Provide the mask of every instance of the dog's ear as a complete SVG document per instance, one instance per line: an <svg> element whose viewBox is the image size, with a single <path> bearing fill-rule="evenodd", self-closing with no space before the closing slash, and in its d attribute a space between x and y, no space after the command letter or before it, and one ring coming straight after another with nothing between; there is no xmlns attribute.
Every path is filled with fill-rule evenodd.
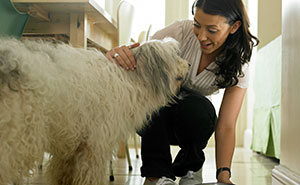
<svg viewBox="0 0 300 185"><path fill-rule="evenodd" d="M136 71L139 77L143 78L144 82L149 84L156 94L157 93L162 93L159 91L171 89L170 88L170 80L168 75L170 72L170 68L169 63L165 61L166 59L163 54L164 52L164 48L162 47L162 43L154 42L148 42L137 48L134 53L136 61L137 61L137 66Z"/></svg>
<svg viewBox="0 0 300 185"><path fill-rule="evenodd" d="M180 46L180 43L178 41L171 37L166 37L161 41L164 43L165 47L170 48L168 49L174 50L177 55L180 55L180 48L179 50Z"/></svg>

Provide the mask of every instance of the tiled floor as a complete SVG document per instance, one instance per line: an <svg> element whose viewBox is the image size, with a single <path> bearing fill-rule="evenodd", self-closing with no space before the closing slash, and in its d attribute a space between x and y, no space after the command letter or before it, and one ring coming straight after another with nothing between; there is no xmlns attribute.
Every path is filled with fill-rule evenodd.
<svg viewBox="0 0 300 185"><path fill-rule="evenodd" d="M242 148L236 148L232 166L232 180L235 184L240 185L271 185L271 171L278 163L274 160ZM126 159L120 159L114 162L114 169L115 181L110 183L110 185L143 185L144 179L140 177L140 173L141 159L136 159L134 149L130 149L130 153L132 160L133 171L129 172L127 163ZM215 170L214 147L205 149L206 160L204 164L203 171L203 178L204 182L215 182ZM34 179L31 185L49 185L44 182L42 174L38 174ZM172 154L176 155L178 148L176 147L172 147ZM109 173L107 178L109 182Z"/></svg>

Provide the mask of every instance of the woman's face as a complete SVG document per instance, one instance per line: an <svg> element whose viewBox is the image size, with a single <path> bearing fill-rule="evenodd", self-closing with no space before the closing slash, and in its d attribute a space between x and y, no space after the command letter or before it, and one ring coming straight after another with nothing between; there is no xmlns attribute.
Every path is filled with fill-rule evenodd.
<svg viewBox="0 0 300 185"><path fill-rule="evenodd" d="M218 15L212 15L204 13L201 8L197 8L194 15L194 32L200 42L202 52L204 55L208 55L217 56L218 54L222 49L222 47L227 38L229 34L236 31L236 30L232 29L234 28L228 24L226 18L222 16Z"/></svg>

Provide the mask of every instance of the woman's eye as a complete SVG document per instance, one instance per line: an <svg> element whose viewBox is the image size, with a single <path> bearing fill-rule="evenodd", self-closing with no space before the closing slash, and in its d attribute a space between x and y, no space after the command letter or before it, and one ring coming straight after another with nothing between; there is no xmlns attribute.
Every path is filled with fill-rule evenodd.
<svg viewBox="0 0 300 185"><path fill-rule="evenodd" d="M193 24L193 25L198 28L200 28L200 25L196 23Z"/></svg>
<svg viewBox="0 0 300 185"><path fill-rule="evenodd" d="M217 30L209 30L207 31L213 34L217 32Z"/></svg>

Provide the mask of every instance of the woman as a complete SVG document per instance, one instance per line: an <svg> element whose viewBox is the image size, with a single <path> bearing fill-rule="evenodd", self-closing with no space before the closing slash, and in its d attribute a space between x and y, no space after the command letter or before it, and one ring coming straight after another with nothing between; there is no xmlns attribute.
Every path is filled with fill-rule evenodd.
<svg viewBox="0 0 300 185"><path fill-rule="evenodd" d="M202 150L206 147L208 140L214 131L216 143L216 177L219 182L230 183L231 170L231 164L235 146L235 134L236 122L248 84L248 67L253 47L260 41L249 32L249 21L242 0L195 0L192 9L194 20L178 21L157 32L152 38L159 39L166 37L174 37L181 45L181 56L190 62L190 70L180 92L176 103L161 109L158 114L153 116L150 125L140 132L142 139L142 146L141 151L143 164L141 168L142 176L146 177L145 185L156 184L175 184L175 176L180 177L179 185L190 184L198 184L202 181L200 173L205 158ZM137 47L138 43L128 47L124 46L109 51L106 56L128 70L134 70L136 62L129 48ZM226 88L217 119L213 106L205 96L210 95L221 88ZM170 144L178 144L181 149L172 164L170 149Z"/></svg>

